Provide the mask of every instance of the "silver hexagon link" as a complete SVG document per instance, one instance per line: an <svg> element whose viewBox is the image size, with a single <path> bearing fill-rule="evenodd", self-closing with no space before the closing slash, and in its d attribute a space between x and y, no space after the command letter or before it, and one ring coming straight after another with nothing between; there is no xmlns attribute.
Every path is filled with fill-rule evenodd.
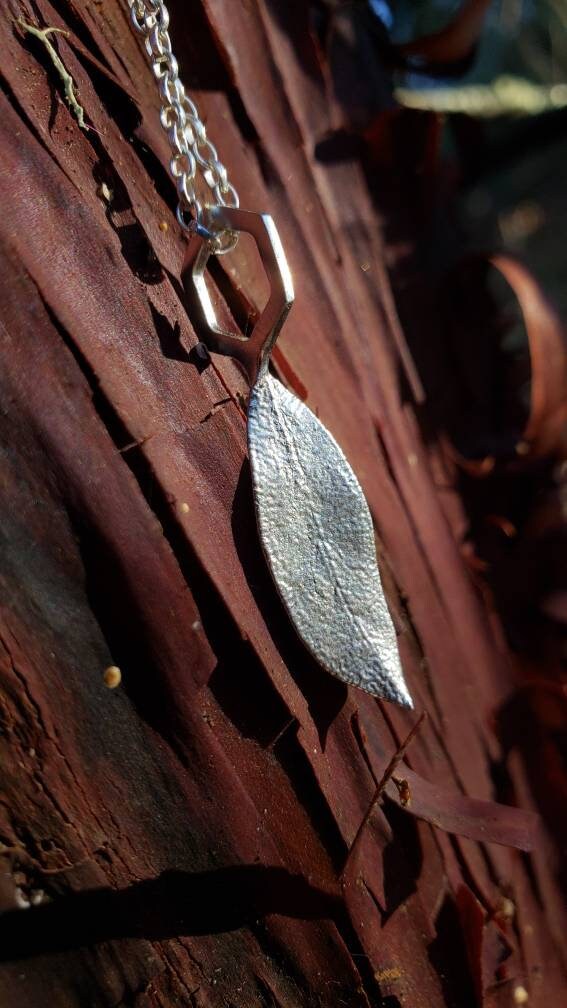
<svg viewBox="0 0 567 1008"><path fill-rule="evenodd" d="M282 326L293 304L294 294L291 275L280 238L271 215L218 205L207 208L203 214L203 226L197 226L191 233L182 272L182 280L187 297L199 309L201 329L199 335L210 350L235 357L245 370L252 386L267 368L270 354ZM229 332L218 323L205 278L205 270L209 257L215 253L214 233L249 233L255 241L270 287L270 295L249 336Z"/></svg>

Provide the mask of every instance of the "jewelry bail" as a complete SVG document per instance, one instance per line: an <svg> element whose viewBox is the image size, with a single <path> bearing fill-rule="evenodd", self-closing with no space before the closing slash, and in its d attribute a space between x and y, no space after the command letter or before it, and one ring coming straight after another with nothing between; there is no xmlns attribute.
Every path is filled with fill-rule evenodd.
<svg viewBox="0 0 567 1008"><path fill-rule="evenodd" d="M278 232L271 215L223 206L212 206L204 211L205 222L196 223L191 229L181 277L188 301L197 309L200 329L199 336L211 351L235 357L243 367L252 387L267 368L270 354L284 322L292 306L294 298L293 281ZM248 336L228 331L219 324L205 278L205 269L210 256L215 254L214 236L224 231L250 234L254 240L270 287L269 298Z"/></svg>

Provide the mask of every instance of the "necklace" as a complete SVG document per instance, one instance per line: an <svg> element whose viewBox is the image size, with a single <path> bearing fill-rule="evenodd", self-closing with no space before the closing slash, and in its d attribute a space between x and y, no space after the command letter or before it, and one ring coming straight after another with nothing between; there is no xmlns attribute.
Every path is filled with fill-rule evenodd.
<svg viewBox="0 0 567 1008"><path fill-rule="evenodd" d="M344 682L405 706L413 706L400 664L395 630L386 603L377 566L372 518L360 485L338 444L313 413L269 372L270 353L294 300L292 278L275 224L269 215L240 209L238 195L193 103L181 83L169 33L169 15L163 0L128 0L133 28L141 35L161 96L160 120L171 145L170 171L178 191L177 220L189 238L182 276L187 297L197 308L203 340L211 351L234 356L246 372L251 388L248 412L248 443L259 537L273 578L295 630L320 664ZM254 239L271 288L268 301L248 337L227 332L218 324L204 276L210 255L222 255L235 248L240 233L249 233ZM211 202L200 202L195 186L198 172L211 193Z"/></svg>

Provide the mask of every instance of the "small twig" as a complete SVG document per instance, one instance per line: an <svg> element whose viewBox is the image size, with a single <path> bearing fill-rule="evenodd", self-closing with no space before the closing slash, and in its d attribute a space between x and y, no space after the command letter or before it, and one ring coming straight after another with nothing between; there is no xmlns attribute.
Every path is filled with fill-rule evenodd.
<svg viewBox="0 0 567 1008"><path fill-rule="evenodd" d="M200 421L201 424L213 417L220 407L229 403L234 402L234 399L232 395L230 395L214 403L211 409Z"/></svg>
<svg viewBox="0 0 567 1008"><path fill-rule="evenodd" d="M25 33L30 34L40 40L46 49L55 69L59 75L63 84L65 98L69 107L74 114L80 127L86 131L92 128L86 123L84 110L78 101L75 92L75 85L72 77L67 70L55 48L48 37L52 33L59 33L65 36L69 35L68 31L55 27L40 28L26 22L23 18L18 18L17 23Z"/></svg>
<svg viewBox="0 0 567 1008"><path fill-rule="evenodd" d="M425 710L420 716L404 741L396 751L390 760L376 788L375 794L360 824L346 857L341 875L344 879L347 868L364 830L368 822L375 810L381 798L387 784L399 763L403 758L409 746L420 729L426 716Z"/></svg>
<svg viewBox="0 0 567 1008"><path fill-rule="evenodd" d="M127 452L135 448L139 448L146 444L149 440L155 436L155 432L153 432L140 439L130 442L121 448L117 449L118 453L122 454Z"/></svg>
<svg viewBox="0 0 567 1008"><path fill-rule="evenodd" d="M292 716L277 733L273 739L267 746L267 750L273 750L282 737L297 720L296 716Z"/></svg>

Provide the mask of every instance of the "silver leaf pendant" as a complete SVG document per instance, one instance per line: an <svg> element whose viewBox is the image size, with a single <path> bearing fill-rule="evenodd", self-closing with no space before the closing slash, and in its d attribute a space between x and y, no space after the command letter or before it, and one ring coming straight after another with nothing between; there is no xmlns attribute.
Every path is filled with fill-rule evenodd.
<svg viewBox="0 0 567 1008"><path fill-rule="evenodd" d="M209 209L208 225L233 232L246 231L254 236L271 285L271 297L247 340L218 328L204 278L205 263L215 249L210 235L196 233L190 242L183 273L186 291L197 296L210 349L238 357L252 384L248 415L248 441L259 536L275 583L292 622L306 646L324 668L344 682L406 707L413 707L400 664L395 630L386 602L377 565L373 525L369 509L357 479L338 444L312 411L268 372L269 354L293 300L291 279L279 237L270 216L216 206Z"/></svg>
<svg viewBox="0 0 567 1008"><path fill-rule="evenodd" d="M373 524L369 509L357 479L336 441L311 411L273 376L266 374L252 388L248 417L248 442L259 531L270 569L291 619L304 642L323 667L347 683L405 706L412 706L400 664L395 632L384 596L376 560Z"/></svg>

